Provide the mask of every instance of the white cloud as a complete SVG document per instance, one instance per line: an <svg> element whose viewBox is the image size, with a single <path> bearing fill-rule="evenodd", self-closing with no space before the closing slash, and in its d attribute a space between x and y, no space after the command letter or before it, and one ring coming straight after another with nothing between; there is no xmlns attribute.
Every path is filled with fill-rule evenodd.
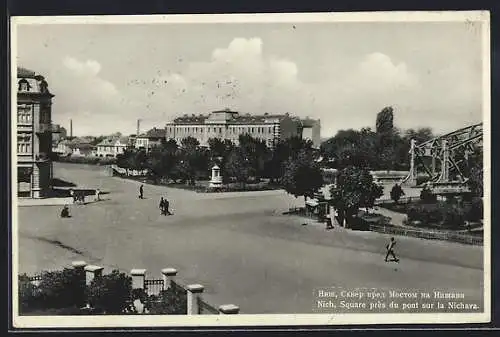
<svg viewBox="0 0 500 337"><path fill-rule="evenodd" d="M101 65L97 61L93 60L88 60L84 62L81 62L74 58L66 56L63 61L64 66L70 70L81 76L97 76L101 69Z"/></svg>
<svg viewBox="0 0 500 337"><path fill-rule="evenodd" d="M373 126L377 113L384 107L390 105L396 108L396 123L403 128L419 125L434 125L421 119L421 112L432 113L436 109L454 109L463 116L477 103L478 91L470 89L474 73L466 70L458 64L450 64L449 68L428 78L413 70L408 64L376 51L365 55L353 63L352 68L339 74L329 71L327 76L314 82L305 82L300 77L300 68L294 60L266 54L261 38L235 38L224 48L216 48L206 57L207 61L187 62L181 67L173 68L151 81L138 82L132 86L117 86L101 75L103 68L97 60L81 60L71 57L65 57L62 63L64 69L53 82L58 87L53 89L58 98L57 110L73 117L90 133L101 130L133 132L136 118L143 118L148 125L162 127L165 122L180 114L205 113L218 109L229 108L246 113L283 113L287 112L304 117L308 116L322 119L323 135L331 135L339 129ZM89 111L91 117L78 114L82 111ZM435 122L446 128L445 120Z"/></svg>
<svg viewBox="0 0 500 337"><path fill-rule="evenodd" d="M133 114L139 103L131 100L110 81L101 77L101 64L95 60L80 60L73 57L67 56L62 59L62 67L58 69L57 75L48 79L51 90L55 95L53 107L53 118L55 123L62 123L66 120L73 119L74 131L76 135L108 133L108 130L119 130L125 128L130 129L134 122L128 120Z"/></svg>

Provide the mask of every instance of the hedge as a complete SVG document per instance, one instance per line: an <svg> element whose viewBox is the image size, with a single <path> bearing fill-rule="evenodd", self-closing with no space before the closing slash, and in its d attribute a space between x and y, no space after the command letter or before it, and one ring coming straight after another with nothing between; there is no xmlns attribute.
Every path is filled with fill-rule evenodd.
<svg viewBox="0 0 500 337"><path fill-rule="evenodd" d="M18 290L19 310L20 315L52 315L56 313L60 315L99 314L120 314L135 313L133 306L133 301L139 298L153 314L186 314L187 306L186 293L172 288L162 292L159 296L147 296L144 290L140 289L132 290L132 281L131 277L116 270L99 278L93 280L88 287L85 283L85 276L77 273L83 272L73 269L65 269L61 271L45 272L39 278L39 285L35 284L27 274L19 275L19 286ZM90 309L84 308L86 304L90 304Z"/></svg>
<svg viewBox="0 0 500 337"><path fill-rule="evenodd" d="M55 161L62 162L80 164L102 165L110 165L115 163L117 159L113 158L100 157L72 156L62 156L55 159Z"/></svg>

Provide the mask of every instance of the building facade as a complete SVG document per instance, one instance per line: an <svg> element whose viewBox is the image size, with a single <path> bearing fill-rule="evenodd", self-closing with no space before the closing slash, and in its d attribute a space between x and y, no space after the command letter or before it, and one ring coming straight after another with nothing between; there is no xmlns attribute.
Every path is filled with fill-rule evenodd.
<svg viewBox="0 0 500 337"><path fill-rule="evenodd" d="M40 198L48 195L50 189L52 177L52 163L51 159L52 143L51 108L54 95L49 92L48 84L43 76L37 74L33 71L18 67L17 72L17 184L19 197Z"/></svg>
<svg viewBox="0 0 500 337"><path fill-rule="evenodd" d="M119 138L112 138L106 139L101 142L97 145L97 150L96 155L99 157L115 157L120 154L123 154L129 146L129 141L127 137L123 137Z"/></svg>
<svg viewBox="0 0 500 337"><path fill-rule="evenodd" d="M153 128L145 133L141 134L135 138L135 148L139 149L143 149L147 152L151 150L154 147L160 145L162 141L166 139L166 130L164 129Z"/></svg>
<svg viewBox="0 0 500 337"><path fill-rule="evenodd" d="M319 119L317 120L307 118L301 120L302 130L302 139L304 139L312 141L313 145L313 147L319 149L319 148L321 144L321 124Z"/></svg>
<svg viewBox="0 0 500 337"><path fill-rule="evenodd" d="M56 143L57 143L62 140L67 138L67 132L65 128L57 124L54 124L52 128L52 141Z"/></svg>
<svg viewBox="0 0 500 337"><path fill-rule="evenodd" d="M211 138L228 139L238 145L240 135L247 134L255 138L265 141L268 147L274 147L278 141L295 136L302 136L302 123L300 119L292 117L288 114L276 115L271 114L257 115L252 115L248 114L242 115L236 112L225 110L223 111L215 111L208 115L195 115L179 117L166 124L165 129L166 133L165 137L167 140L173 139L179 144L185 137L192 137L197 139L202 146L208 146L208 140Z"/></svg>
<svg viewBox="0 0 500 337"><path fill-rule="evenodd" d="M60 156L66 156L71 155L72 151L72 141L68 139L64 139L57 142L53 142L52 152Z"/></svg>

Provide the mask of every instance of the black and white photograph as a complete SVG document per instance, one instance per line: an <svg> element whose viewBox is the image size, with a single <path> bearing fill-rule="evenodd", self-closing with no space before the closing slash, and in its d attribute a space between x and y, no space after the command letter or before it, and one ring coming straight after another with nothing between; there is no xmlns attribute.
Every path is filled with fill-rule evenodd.
<svg viewBox="0 0 500 337"><path fill-rule="evenodd" d="M485 323L491 318L490 221L490 18L488 12L447 12L344 13L17 17L11 18L11 60L12 312L14 327L65 328L378 324L403 323Z"/></svg>

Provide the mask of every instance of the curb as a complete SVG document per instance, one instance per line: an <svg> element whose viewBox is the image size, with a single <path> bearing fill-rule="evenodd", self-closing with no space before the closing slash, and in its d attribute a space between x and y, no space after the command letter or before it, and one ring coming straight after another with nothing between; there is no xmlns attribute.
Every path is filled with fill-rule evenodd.
<svg viewBox="0 0 500 337"><path fill-rule="evenodd" d="M20 207L41 206L62 206L68 204L73 204L73 202L72 198L45 198L43 199L18 199L17 202L17 206Z"/></svg>

